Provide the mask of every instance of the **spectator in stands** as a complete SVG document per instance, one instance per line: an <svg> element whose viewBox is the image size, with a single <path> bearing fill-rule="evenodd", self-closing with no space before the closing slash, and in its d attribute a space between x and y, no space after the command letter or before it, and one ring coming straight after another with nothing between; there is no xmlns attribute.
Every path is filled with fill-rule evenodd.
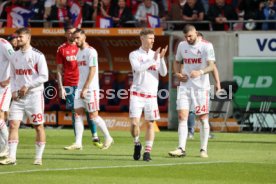
<svg viewBox="0 0 276 184"><path fill-rule="evenodd" d="M82 4L82 13L83 21L92 21L92 15L94 10L93 9L93 0L85 0L80 2L82 2L81 6ZM83 22L82 27L93 27L93 23L84 23Z"/></svg>
<svg viewBox="0 0 276 184"><path fill-rule="evenodd" d="M50 24L49 19L51 12L52 5L53 7L55 4L55 0L45 0L44 5L44 13L43 17L44 21L44 26L45 28L50 27L51 27L51 22Z"/></svg>
<svg viewBox="0 0 276 184"><path fill-rule="evenodd" d="M276 0L269 0L266 2L261 2L260 5L260 10L259 15L260 19L265 20L276 20ZM262 30L275 30L276 28L276 24L275 22L269 23L266 22L262 23Z"/></svg>
<svg viewBox="0 0 276 184"><path fill-rule="evenodd" d="M131 12L130 8L126 7L126 0L118 0L118 7L117 5L111 13L111 16L114 22L114 27L133 27L133 24L125 22L130 21L134 19L134 18Z"/></svg>
<svg viewBox="0 0 276 184"><path fill-rule="evenodd" d="M67 4L67 0L58 0L51 8L50 15L46 18L48 21L53 20L57 20L60 22L56 23L52 23L51 27L67 27L68 24L69 26L69 21L70 21L68 13Z"/></svg>
<svg viewBox="0 0 276 184"><path fill-rule="evenodd" d="M169 12L168 13L167 20L176 20L178 21L183 20L183 8L185 4L188 1L186 0L174 0L172 4L171 3L171 8ZM175 30L182 30L184 24L175 24L171 25L174 29Z"/></svg>
<svg viewBox="0 0 276 184"><path fill-rule="evenodd" d="M225 3L225 0L216 0L216 2L215 4L210 6L208 13L208 18L212 21L213 25L212 23L213 30L218 30L223 31L221 30L227 31L230 29L231 29L229 24L226 22L229 20L237 20L238 18L237 14L232 6Z"/></svg>
<svg viewBox="0 0 276 184"><path fill-rule="evenodd" d="M258 13L260 9L260 3L265 0L240 0L239 4L238 5L238 11L240 12L244 11L244 20L259 20ZM245 26L246 29L259 29L261 28L261 24L257 24L253 23L252 26L246 26L251 24L250 23L246 23Z"/></svg>
<svg viewBox="0 0 276 184"><path fill-rule="evenodd" d="M107 18L111 18L111 15L110 15L112 7L111 9L111 0L95 0L93 5L94 9L93 16L93 20L96 20L97 16L102 16Z"/></svg>
<svg viewBox="0 0 276 184"><path fill-rule="evenodd" d="M138 7L138 9L135 16L135 19L139 21L139 26L145 27L147 22L147 14L154 15L152 16L157 16L159 15L159 11L157 3L153 2L155 1L149 0L143 0L143 4L142 2Z"/></svg>
<svg viewBox="0 0 276 184"><path fill-rule="evenodd" d="M44 12L44 0L31 0L30 3L27 8L33 12L33 16L30 19L30 20L41 21L43 20ZM43 27L43 23L41 22L31 22L30 25L32 27Z"/></svg>
<svg viewBox="0 0 276 184"><path fill-rule="evenodd" d="M201 0L187 0L187 4L186 2L183 8L183 20L188 21L195 22L199 21L203 21L204 20L205 12L204 8L201 2ZM208 25L207 26L203 24L194 24L197 28L198 30L207 29Z"/></svg>

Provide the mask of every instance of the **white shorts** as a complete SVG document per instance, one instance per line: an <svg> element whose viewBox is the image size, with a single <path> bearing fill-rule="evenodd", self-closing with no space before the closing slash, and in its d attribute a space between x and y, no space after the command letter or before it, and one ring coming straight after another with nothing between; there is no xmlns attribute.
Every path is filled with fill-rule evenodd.
<svg viewBox="0 0 276 184"><path fill-rule="evenodd" d="M142 114L143 109L144 111L145 120L151 121L160 119L159 109L158 108L157 97L155 96L146 96L146 95L134 92L130 92L132 93L130 97L130 103L129 114L130 118L140 118Z"/></svg>
<svg viewBox="0 0 276 184"><path fill-rule="evenodd" d="M210 90L198 89L194 90L193 88L188 88L179 86L177 90L177 100L176 102L177 106L177 110L184 110L194 111L196 115L208 114L209 112L209 98Z"/></svg>
<svg viewBox="0 0 276 184"><path fill-rule="evenodd" d="M11 98L11 94L10 85L9 85L4 88L0 87L0 110L3 111L8 111L10 106Z"/></svg>
<svg viewBox="0 0 276 184"><path fill-rule="evenodd" d="M41 91L36 91L34 92L29 92L23 97L16 101L14 99L12 102L9 115L9 120L18 120L22 121L24 117L25 113L30 120L30 123L36 125L43 124L44 122L44 101L43 92Z"/></svg>
<svg viewBox="0 0 276 184"><path fill-rule="evenodd" d="M97 90L88 91L88 92L85 98L84 99L80 98L80 92L77 88L75 95L74 104L74 109L84 108L87 112L92 112L99 111L99 91Z"/></svg>

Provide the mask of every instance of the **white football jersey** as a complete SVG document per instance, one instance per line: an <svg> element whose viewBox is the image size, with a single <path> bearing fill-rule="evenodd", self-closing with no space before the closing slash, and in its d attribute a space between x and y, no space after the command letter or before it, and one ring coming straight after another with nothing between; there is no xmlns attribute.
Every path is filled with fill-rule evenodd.
<svg viewBox="0 0 276 184"><path fill-rule="evenodd" d="M182 69L182 74L185 74L189 76L190 76L192 70L201 70L207 67L208 65L208 61L215 61L215 55L214 51L213 46L210 42L207 41L202 39L203 40L198 40L196 44L194 45L190 45L185 41L180 42L177 49L176 57L175 59L179 62L184 64L184 66ZM188 88L192 87L198 89L210 89L209 73L208 75L208 73L195 78L189 78L187 82L180 82L180 86L184 86Z"/></svg>
<svg viewBox="0 0 276 184"><path fill-rule="evenodd" d="M23 86L29 87L29 91L39 91L44 89L44 82L48 81L48 69L46 60L44 54L32 47L31 47L24 51L24 52L20 50L16 51L13 56L11 60L11 90L12 92L20 90Z"/></svg>
<svg viewBox="0 0 276 184"><path fill-rule="evenodd" d="M14 50L11 44L6 40L2 38L0 38L0 71L0 82L7 80L10 76L10 61L12 56L14 52Z"/></svg>
<svg viewBox="0 0 276 184"><path fill-rule="evenodd" d="M78 64L79 70L79 76L78 89L82 89L88 77L89 73L89 68L92 67L96 67L96 71L94 75L93 79L89 86L89 89L94 90L99 90L99 79L98 74L99 76L98 69L98 55L97 51L93 48L89 46L89 47L83 49L79 49L79 50L76 56Z"/></svg>
<svg viewBox="0 0 276 184"><path fill-rule="evenodd" d="M133 74L133 83L131 87L130 91L135 91L141 93L152 95L157 95L159 80L159 73L163 76L167 75L167 70L166 65L164 59L160 60L159 55L156 61L154 59L154 55L155 53L152 49L147 52L141 48L138 49L130 53L129 57L132 68Z"/></svg>

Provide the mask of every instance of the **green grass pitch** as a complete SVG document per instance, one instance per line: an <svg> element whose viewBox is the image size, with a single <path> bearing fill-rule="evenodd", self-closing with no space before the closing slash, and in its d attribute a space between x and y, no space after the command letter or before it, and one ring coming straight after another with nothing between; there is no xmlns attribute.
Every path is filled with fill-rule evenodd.
<svg viewBox="0 0 276 184"><path fill-rule="evenodd" d="M188 140L187 147L187 156L182 158L169 158L168 151L175 149L178 141L177 132L163 131L156 133L156 137L152 153L152 161L148 162L141 161L135 161L132 159L133 149L132 139L129 132L117 131L112 131L111 133L116 143L108 150L100 150L93 146L91 142L90 132L85 130L83 141L84 150L80 151L67 151L62 148L74 142L73 131L69 129L46 129L47 141L46 148L44 153L43 166L36 166L32 165L34 154L34 139L35 133L33 129L20 129L20 140L17 155L17 166L0 166L0 183L3 184L67 184L71 183L82 184L100 184L104 183L111 184L127 184L131 183L144 184L148 183L167 184L239 184L243 183L250 184L276 184L276 134L229 133L215 133L215 138L209 141L209 158L205 159L199 157L199 134L196 135L194 140ZM143 140L143 133L140 139Z"/></svg>

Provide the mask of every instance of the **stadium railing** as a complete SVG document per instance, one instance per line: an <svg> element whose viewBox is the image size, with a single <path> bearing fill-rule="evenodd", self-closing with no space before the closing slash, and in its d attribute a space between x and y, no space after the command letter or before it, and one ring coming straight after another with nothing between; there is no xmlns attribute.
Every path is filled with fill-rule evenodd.
<svg viewBox="0 0 276 184"><path fill-rule="evenodd" d="M208 24L209 26L209 30L212 31L213 29L212 24L213 26L213 22L208 20L200 21L195 21L197 22L191 21L174 20L170 20L162 21L161 19L161 24L165 29L169 30L173 30L175 25L183 25L188 23L193 24L200 24L204 25ZM233 30L235 24L241 23L244 24L250 23L249 24L268 23L275 23L276 25L276 20L229 20L224 23L228 23L230 28L229 31ZM64 21L56 20L52 20L48 21L44 20L29 20L29 23L41 23L50 22L50 24L58 23L62 23ZM88 27L94 27L95 21L90 21L86 20L81 23L84 25L91 25ZM128 25L133 25L133 27L138 27L138 25L139 25L137 20L132 20L134 21L127 21L126 23L130 24ZM7 21L6 19L0 19L0 23L3 23Z"/></svg>

